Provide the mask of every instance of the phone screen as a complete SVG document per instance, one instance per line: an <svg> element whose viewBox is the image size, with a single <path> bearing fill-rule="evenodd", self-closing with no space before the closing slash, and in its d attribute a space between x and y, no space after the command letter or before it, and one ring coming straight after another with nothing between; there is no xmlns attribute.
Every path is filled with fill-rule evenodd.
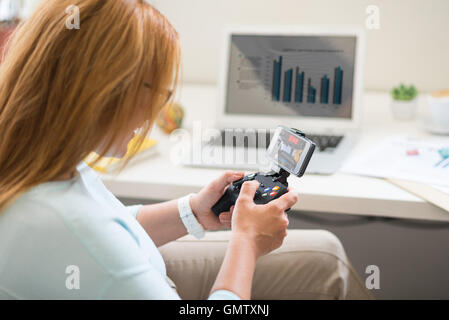
<svg viewBox="0 0 449 320"><path fill-rule="evenodd" d="M279 166L283 168L292 174L298 175L300 171L303 160L305 156L304 153L309 149L309 142L302 137L297 135L286 128L278 127L276 130L269 147L267 156Z"/></svg>

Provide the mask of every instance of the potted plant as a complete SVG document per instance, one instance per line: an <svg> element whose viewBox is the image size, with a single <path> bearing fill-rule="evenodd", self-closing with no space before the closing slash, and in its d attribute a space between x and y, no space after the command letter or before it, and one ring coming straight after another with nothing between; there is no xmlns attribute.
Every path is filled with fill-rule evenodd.
<svg viewBox="0 0 449 320"><path fill-rule="evenodd" d="M394 87L391 91L392 99L391 106L393 114L395 119L402 120L410 120L414 118L416 112L417 104L417 98L418 91L413 85L407 86L401 83L398 87Z"/></svg>

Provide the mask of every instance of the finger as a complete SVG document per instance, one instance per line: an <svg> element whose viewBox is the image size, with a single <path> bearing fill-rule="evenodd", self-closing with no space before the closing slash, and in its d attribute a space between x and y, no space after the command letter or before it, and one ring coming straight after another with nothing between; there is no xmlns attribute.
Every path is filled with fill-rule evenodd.
<svg viewBox="0 0 449 320"><path fill-rule="evenodd" d="M231 221L230 214L228 213L222 213L221 215L220 213L219 219L222 226L227 228L231 228Z"/></svg>
<svg viewBox="0 0 449 320"><path fill-rule="evenodd" d="M224 173L218 178L213 182L213 186L217 191L221 191L231 183L237 180L242 178L244 176L244 172L240 171L227 171Z"/></svg>
<svg viewBox="0 0 449 320"><path fill-rule="evenodd" d="M232 223L230 221L221 225L224 226L222 227L229 229L233 228L232 227Z"/></svg>
<svg viewBox="0 0 449 320"><path fill-rule="evenodd" d="M287 228L289 224L289 219L287 214L284 212L283 214L283 218L285 222L286 226Z"/></svg>
<svg viewBox="0 0 449 320"><path fill-rule="evenodd" d="M219 218L220 222L226 222L231 221L231 213L229 212L224 212L219 215Z"/></svg>
<svg viewBox="0 0 449 320"><path fill-rule="evenodd" d="M221 221L221 226L224 227L230 228L232 224L232 222L230 221L223 221L222 223Z"/></svg>
<svg viewBox="0 0 449 320"><path fill-rule="evenodd" d="M297 192L293 189L290 189L289 191L280 197L270 202L274 206L278 206L285 211L287 209L292 207L298 200L298 196Z"/></svg>
<svg viewBox="0 0 449 320"><path fill-rule="evenodd" d="M242 185L240 193L238 197L238 199L245 200L251 200L251 202L254 198L255 193L258 188L260 184L258 181L254 180L252 181L245 181Z"/></svg>
<svg viewBox="0 0 449 320"><path fill-rule="evenodd" d="M230 212L229 210L230 214L231 218L234 210L234 208L235 207L233 204L230 208Z"/></svg>

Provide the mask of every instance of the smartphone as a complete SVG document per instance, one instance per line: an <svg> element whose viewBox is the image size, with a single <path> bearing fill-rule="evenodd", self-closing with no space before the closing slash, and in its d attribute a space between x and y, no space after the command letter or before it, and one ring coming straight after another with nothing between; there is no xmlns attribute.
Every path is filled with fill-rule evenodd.
<svg viewBox="0 0 449 320"><path fill-rule="evenodd" d="M275 131L267 151L267 156L270 162L285 170L291 174L301 177L305 172L308 164L312 156L316 146L316 144L305 136L300 130L283 126L278 126Z"/></svg>

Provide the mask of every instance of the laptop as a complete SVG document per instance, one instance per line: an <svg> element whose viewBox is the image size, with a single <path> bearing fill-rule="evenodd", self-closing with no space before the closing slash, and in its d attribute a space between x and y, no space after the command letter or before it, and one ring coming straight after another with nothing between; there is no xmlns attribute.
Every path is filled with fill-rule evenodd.
<svg viewBox="0 0 449 320"><path fill-rule="evenodd" d="M363 74L364 34L362 28L339 28L335 27L323 28L275 27L270 28L246 27L233 27L225 30L223 38L217 114L216 124L211 128L201 128L202 138L194 140L191 150L184 158L182 163L189 166L212 167L251 170L260 170L270 166L265 155L271 138L276 127L282 125L298 129L317 144L317 148L309 164L307 173L330 174L338 170L357 139L360 124Z"/></svg>

